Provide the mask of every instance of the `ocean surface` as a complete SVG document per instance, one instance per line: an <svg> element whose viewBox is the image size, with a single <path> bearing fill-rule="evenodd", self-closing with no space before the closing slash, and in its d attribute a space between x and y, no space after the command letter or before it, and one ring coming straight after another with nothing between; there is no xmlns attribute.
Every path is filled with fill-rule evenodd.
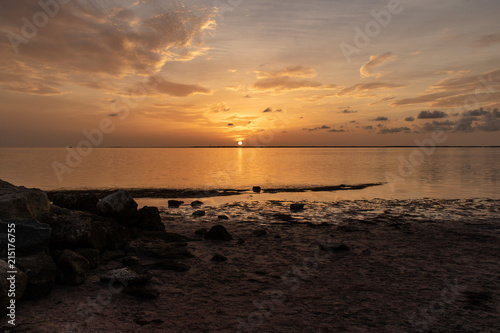
<svg viewBox="0 0 500 333"><path fill-rule="evenodd" d="M218 189L250 189L254 186L265 188L305 188L313 186L327 186L383 183L382 185L358 190L293 194L295 199L317 200L385 198L392 199L445 198L449 199L472 198L500 198L500 148L441 148L425 150L418 148L96 148L82 156L72 149L72 154L65 148L0 148L0 179L19 185L47 190L98 189L197 189L201 190ZM254 194L250 191L244 194L245 198L270 199L280 198L280 194Z"/></svg>

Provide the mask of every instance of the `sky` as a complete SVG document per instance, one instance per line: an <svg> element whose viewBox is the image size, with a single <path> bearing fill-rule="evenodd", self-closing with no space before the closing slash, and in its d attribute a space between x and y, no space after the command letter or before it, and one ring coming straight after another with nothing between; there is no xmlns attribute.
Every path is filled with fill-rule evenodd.
<svg viewBox="0 0 500 333"><path fill-rule="evenodd" d="M140 147L234 145L239 141L248 146L327 145L416 145L423 142L445 145L500 145L500 2L496 0L374 0L370 1L352 0L192 0L180 1L146 0L17 0L0 2L0 146L76 146L86 141L97 147L121 146Z"/></svg>

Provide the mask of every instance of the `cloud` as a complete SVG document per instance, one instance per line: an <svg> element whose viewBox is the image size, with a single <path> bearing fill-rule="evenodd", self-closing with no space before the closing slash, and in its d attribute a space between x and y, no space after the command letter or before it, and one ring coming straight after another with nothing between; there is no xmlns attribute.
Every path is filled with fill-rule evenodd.
<svg viewBox="0 0 500 333"><path fill-rule="evenodd" d="M312 131L323 130L327 129L331 129L331 127L326 125L321 125L323 126L319 126L314 128L304 128L301 130Z"/></svg>
<svg viewBox="0 0 500 333"><path fill-rule="evenodd" d="M364 83L356 84L350 87L342 89L338 93L339 96L346 95L356 95L367 91L371 91L379 89L390 89L404 87L404 85L398 84L378 82L373 82L371 83Z"/></svg>
<svg viewBox="0 0 500 333"><path fill-rule="evenodd" d="M331 129L326 132L336 133L345 132L345 130L341 129Z"/></svg>
<svg viewBox="0 0 500 333"><path fill-rule="evenodd" d="M272 108L266 108L266 109L261 112L265 113L272 112Z"/></svg>
<svg viewBox="0 0 500 333"><path fill-rule="evenodd" d="M154 91L159 92L157 93L178 97L183 97L198 94L210 94L213 92L206 88L199 85L183 84L162 80L158 80L157 77L149 77L147 87L153 87Z"/></svg>
<svg viewBox="0 0 500 333"><path fill-rule="evenodd" d="M389 61L393 61L397 59L396 55L390 52L387 52L387 53L375 55L371 55L369 61L363 65L360 69L360 71L361 77L366 78L371 77L375 77L377 78L382 76L382 74L380 73L373 73L373 69L378 66L382 65L384 63Z"/></svg>
<svg viewBox="0 0 500 333"><path fill-rule="evenodd" d="M500 130L500 122L497 115L498 111L497 109L491 110L475 109L464 112L459 115L458 119L452 121L448 119L441 121L434 120L433 122L423 124L420 129L425 132L430 132L440 130L440 131L461 132L472 132L476 130L487 132L495 132Z"/></svg>
<svg viewBox="0 0 500 333"><path fill-rule="evenodd" d="M382 98L377 101L370 103L370 105L376 105L376 104L391 100L395 99L397 97L386 97Z"/></svg>
<svg viewBox="0 0 500 333"><path fill-rule="evenodd" d="M296 90L328 90L335 89L337 85L331 84L324 84L320 82L314 80L302 79L297 79L289 77L274 77L258 80L254 85L254 89L261 91L272 91L278 94Z"/></svg>
<svg viewBox="0 0 500 333"><path fill-rule="evenodd" d="M402 127L388 128L385 127L380 129L379 134L389 134L396 133L407 132L407 133L411 131L410 128L406 127Z"/></svg>
<svg viewBox="0 0 500 333"><path fill-rule="evenodd" d="M276 78L285 77L313 78L317 76L317 72L314 69L300 65L296 66L287 67L283 69L275 71L255 71L258 79Z"/></svg>
<svg viewBox="0 0 500 333"><path fill-rule="evenodd" d="M372 121L386 121L390 120L386 117L384 116L380 116L378 117L377 117L373 119L370 120Z"/></svg>
<svg viewBox="0 0 500 333"><path fill-rule="evenodd" d="M371 125L367 125L369 126L363 126L362 128L366 130L372 130L375 128Z"/></svg>
<svg viewBox="0 0 500 333"><path fill-rule="evenodd" d="M494 44L499 43L500 43L500 34L491 34L489 35L481 36L478 40L473 43L473 46L476 47L487 47Z"/></svg>
<svg viewBox="0 0 500 333"><path fill-rule="evenodd" d="M230 110L229 106L225 103L224 102L220 102L220 103L215 104L211 106L211 111L215 113L226 112L230 111Z"/></svg>
<svg viewBox="0 0 500 333"><path fill-rule="evenodd" d="M428 110L424 110L420 112L417 117L419 119L434 119L445 118L448 116L447 113L440 111L436 110L432 111Z"/></svg>
<svg viewBox="0 0 500 333"><path fill-rule="evenodd" d="M345 109L339 112L341 113L348 114L356 113L359 111L349 109Z"/></svg>
<svg viewBox="0 0 500 333"><path fill-rule="evenodd" d="M232 123L228 123L227 125L228 127L232 127L235 125Z"/></svg>
<svg viewBox="0 0 500 333"><path fill-rule="evenodd" d="M415 121L415 118L412 116L405 118L405 121L411 122Z"/></svg>

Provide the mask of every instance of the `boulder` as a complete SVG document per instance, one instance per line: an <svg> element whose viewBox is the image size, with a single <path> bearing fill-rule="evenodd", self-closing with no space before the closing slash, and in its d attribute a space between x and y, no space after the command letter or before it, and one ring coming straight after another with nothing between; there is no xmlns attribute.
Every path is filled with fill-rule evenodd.
<svg viewBox="0 0 500 333"><path fill-rule="evenodd" d="M95 195L87 193L81 194L72 194L56 193L53 198L53 204L60 207L69 209L87 211L94 211L99 200Z"/></svg>
<svg viewBox="0 0 500 333"><path fill-rule="evenodd" d="M91 248L79 248L81 249L76 249L75 252L84 257L89 262L90 266L90 268L96 268L99 266L100 262L100 254L99 250Z"/></svg>
<svg viewBox="0 0 500 333"><path fill-rule="evenodd" d="M195 208L200 207L203 205L203 202L202 202L198 200L191 202L191 207Z"/></svg>
<svg viewBox="0 0 500 333"><path fill-rule="evenodd" d="M290 205L290 210L294 211L303 210L305 206L305 204L298 203L294 203Z"/></svg>
<svg viewBox="0 0 500 333"><path fill-rule="evenodd" d="M204 236L205 239L213 240L228 241L233 239L231 235L226 229L224 226L220 225L214 225Z"/></svg>
<svg viewBox="0 0 500 333"><path fill-rule="evenodd" d="M326 251L331 253L335 253L349 251L350 249L348 246L342 243L333 243L329 244L323 243L319 243L319 248L324 251Z"/></svg>
<svg viewBox="0 0 500 333"><path fill-rule="evenodd" d="M43 297L47 296L51 291L54 285L57 270L56 265L50 256L45 253L39 253L23 257L18 257L16 261L17 266L27 275L28 279L25 293L23 298L27 299Z"/></svg>
<svg viewBox="0 0 500 333"><path fill-rule="evenodd" d="M49 211L50 203L46 193L38 189L30 189L23 187L18 187L4 181L0 180L0 219L14 219L35 218L39 218L45 213Z"/></svg>
<svg viewBox="0 0 500 333"><path fill-rule="evenodd" d="M33 253L45 246L48 245L51 234L51 227L47 224L41 223L33 218L28 219L19 219L15 220L11 219L7 220L0 220L0 234L7 234L9 229L13 229L14 229L15 243L17 254L26 254ZM2 236L0 239L0 255L4 250L7 251L7 237ZM13 228L8 227L14 225L16 226Z"/></svg>
<svg viewBox="0 0 500 333"><path fill-rule="evenodd" d="M136 267L114 269L101 274L100 279L103 282L108 282L113 280L117 280L121 281L125 285L145 285L152 277L151 273L141 268L137 267Z"/></svg>
<svg viewBox="0 0 500 333"><path fill-rule="evenodd" d="M200 217L205 216L206 213L204 213L206 212L202 210L198 210L194 212L193 213L192 215L196 217Z"/></svg>
<svg viewBox="0 0 500 333"><path fill-rule="evenodd" d="M86 247L91 244L92 232L91 217L75 213L68 215L58 215L51 213L43 215L42 222L48 224L52 229L52 233L50 239L50 244L51 248L62 249L68 248L69 249L75 249L81 247Z"/></svg>
<svg viewBox="0 0 500 333"><path fill-rule="evenodd" d="M128 242L131 238L130 230L121 225L115 220L111 218L107 219L103 218L92 219L92 238L91 247L96 248L100 250L104 249L111 250L118 250L124 247Z"/></svg>
<svg viewBox="0 0 500 333"><path fill-rule="evenodd" d="M254 186L252 189L252 191L256 193L260 193L261 191L261 187L259 186Z"/></svg>
<svg viewBox="0 0 500 333"><path fill-rule="evenodd" d="M99 201L97 205L97 210L102 216L107 217L113 217L121 224L128 227L136 225L138 220L139 215L137 209L137 204L131 195L126 191L121 190L107 196Z"/></svg>
<svg viewBox="0 0 500 333"><path fill-rule="evenodd" d="M16 267L9 267L8 263L0 259L0 277L1 275L0 284L0 313L4 312L9 303L12 297L8 294L14 291L16 300L20 299L24 294L26 289L28 278L26 274L23 271ZM12 277L12 273L6 273L10 271L17 271L17 274L14 274L14 280L7 280ZM14 285L11 284L11 281L15 281Z"/></svg>
<svg viewBox="0 0 500 333"><path fill-rule="evenodd" d="M64 250L60 256L57 259L56 266L57 264L57 274L56 281L61 284L70 285L74 286L82 284L85 280L88 273L90 269L90 263L86 258L79 254L73 251L69 250Z"/></svg>
<svg viewBox="0 0 500 333"><path fill-rule="evenodd" d="M178 208L184 203L183 201L173 200L169 200L168 203L168 207L171 208Z"/></svg>
<svg viewBox="0 0 500 333"><path fill-rule="evenodd" d="M155 230L164 231L166 226L162 223L159 211L157 207L151 207L145 206L139 210L139 222L138 226L140 229L151 230Z"/></svg>

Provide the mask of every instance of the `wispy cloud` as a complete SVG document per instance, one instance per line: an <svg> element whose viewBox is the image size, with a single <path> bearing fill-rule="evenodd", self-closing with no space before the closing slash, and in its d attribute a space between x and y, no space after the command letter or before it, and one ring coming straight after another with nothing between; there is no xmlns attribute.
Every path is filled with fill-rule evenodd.
<svg viewBox="0 0 500 333"><path fill-rule="evenodd" d="M390 52L375 55L371 55L369 61L363 65L360 69L361 78L362 77L366 78L371 77L373 77L378 78L382 76L382 73L375 73L373 72L374 68L381 65L386 62L393 61L397 59L396 55Z"/></svg>

